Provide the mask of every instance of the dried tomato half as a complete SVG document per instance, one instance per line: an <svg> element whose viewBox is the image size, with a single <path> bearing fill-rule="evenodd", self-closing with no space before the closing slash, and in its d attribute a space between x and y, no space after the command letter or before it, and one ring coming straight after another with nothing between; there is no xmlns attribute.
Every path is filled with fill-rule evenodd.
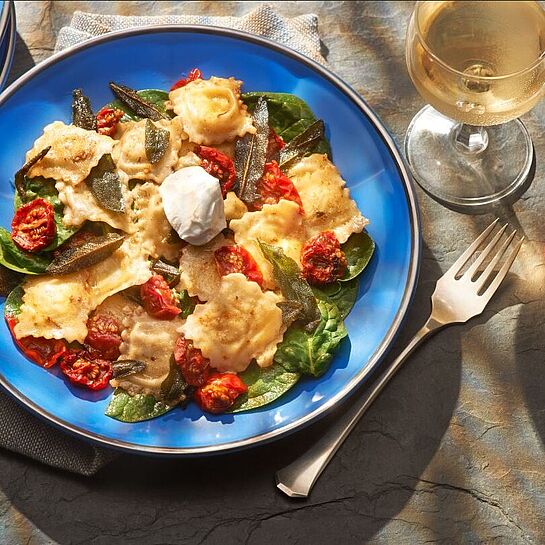
<svg viewBox="0 0 545 545"><path fill-rule="evenodd" d="M11 226L12 230L11 237L15 244L23 250L30 252L36 252L44 249L52 243L56 234L56 227L54 217L54 208L49 202L41 198L38 198L18 208L13 218Z"/></svg>
<svg viewBox="0 0 545 545"><path fill-rule="evenodd" d="M200 387L195 391L194 396L197 403L204 411L216 414L222 413L229 409L240 395L246 393L248 389L244 382L235 374L229 373L215 373L209 377L205 385Z"/></svg>
<svg viewBox="0 0 545 545"><path fill-rule="evenodd" d="M263 283L263 276L256 262L252 256L245 248L235 245L230 246L223 246L214 251L214 255L218 272L222 276L234 273L242 273L251 281L256 282L261 288Z"/></svg>
<svg viewBox="0 0 545 545"><path fill-rule="evenodd" d="M147 282L140 287L140 294L144 307L148 314L159 319L170 320L180 314L181 310L176 304L176 300L173 292L164 278L160 275L154 274Z"/></svg>
<svg viewBox="0 0 545 545"><path fill-rule="evenodd" d="M125 113L121 110L107 107L103 107L96 115L97 123L97 132L102 135L113 136L116 130L117 126L124 114Z"/></svg>
<svg viewBox="0 0 545 545"><path fill-rule="evenodd" d="M106 314L95 314L88 319L87 324L88 331L85 343L98 352L104 359L111 360L116 360L120 355L119 347L122 341L120 333L121 333L119 324L113 316Z"/></svg>
<svg viewBox="0 0 545 545"><path fill-rule="evenodd" d="M175 90L188 84L188 83L197 79L202 79L202 73L198 68L194 68L188 73L187 77L181 79L174 83L170 90L171 91Z"/></svg>
<svg viewBox="0 0 545 545"><path fill-rule="evenodd" d="M61 359L60 366L61 370L68 378L73 383L87 388L93 390L99 390L105 388L108 384L112 376L112 366L111 362L103 359L96 358L90 354L83 351L69 352Z"/></svg>
<svg viewBox="0 0 545 545"><path fill-rule="evenodd" d="M209 365L211 361L203 356L201 350L194 347L192 341L186 339L182 336L177 339L174 350L174 357L176 362L180 368L184 379L189 385L199 387L205 384L210 374Z"/></svg>
<svg viewBox="0 0 545 545"><path fill-rule="evenodd" d="M347 262L346 257L340 246L339 241L334 233L330 231L324 231L311 239L304 245L301 255L301 259L303 275L309 283L321 285L333 282L343 277L347 268Z"/></svg>
<svg viewBox="0 0 545 545"><path fill-rule="evenodd" d="M26 357L45 368L53 367L61 357L68 352L65 342L59 339L46 339L42 337L35 337L29 336L18 339L13 330L17 321L15 317L7 317L8 326L16 344Z"/></svg>
<svg viewBox="0 0 545 545"><path fill-rule="evenodd" d="M266 155L268 161L272 161L276 157L280 150L287 146L282 137L277 134L271 127L269 130L269 137Z"/></svg>
<svg viewBox="0 0 545 545"><path fill-rule="evenodd" d="M265 164L265 168L262 176L257 185L257 192L259 196L259 200L254 204L254 208L260 210L266 204L276 204L282 199L290 200L298 204L302 214L303 212L303 205L299 193L292 182L280 169L276 160Z"/></svg>
<svg viewBox="0 0 545 545"><path fill-rule="evenodd" d="M214 148L205 146L197 146L194 151L200 158L202 162L201 167L211 175L215 177L219 180L223 198L233 188L236 178L236 174L234 164L231 158L218 150Z"/></svg>

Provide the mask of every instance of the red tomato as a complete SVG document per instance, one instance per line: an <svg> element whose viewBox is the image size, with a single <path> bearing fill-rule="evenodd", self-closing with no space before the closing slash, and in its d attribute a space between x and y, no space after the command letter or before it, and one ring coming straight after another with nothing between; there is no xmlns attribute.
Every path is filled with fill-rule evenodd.
<svg viewBox="0 0 545 545"><path fill-rule="evenodd" d="M171 87L170 91L172 91L188 84L188 83L197 79L202 79L202 75L201 71L197 68L193 68L189 73L187 77L179 80Z"/></svg>
<svg viewBox="0 0 545 545"><path fill-rule="evenodd" d="M260 210L266 204L276 204L282 199L290 200L298 204L302 214L304 212L300 196L297 190L290 179L281 171L276 161L271 161L265 165L264 173L258 183L257 187L257 191L260 197L259 201L254 204L254 208Z"/></svg>
<svg viewBox="0 0 545 545"><path fill-rule="evenodd" d="M122 341L120 333L120 328L116 319L110 315L104 314L96 314L88 319L87 324L88 331L85 343L98 352L104 359L111 360L116 360L120 355L119 347Z"/></svg>
<svg viewBox="0 0 545 545"><path fill-rule="evenodd" d="M62 358L60 364L61 371L69 378L70 382L87 388L91 390L99 390L105 388L108 384L112 376L112 366L111 362L103 359L95 358L90 354L83 351L78 351L69 353Z"/></svg>
<svg viewBox="0 0 545 545"><path fill-rule="evenodd" d="M205 384L209 375L209 359L204 357L200 349L194 348L192 341L188 340L183 337L179 337L176 342L174 352L174 357L176 362L180 368L184 379L189 385L199 387Z"/></svg>
<svg viewBox="0 0 545 545"><path fill-rule="evenodd" d="M261 288L263 283L263 277L258 265L250 253L244 247L234 245L230 246L223 246L214 251L214 255L218 272L221 277L232 273L242 273L251 281L256 282Z"/></svg>
<svg viewBox="0 0 545 545"><path fill-rule="evenodd" d="M14 327L17 322L16 318L12 317L7 317L7 323L16 344L21 351L30 359L36 363L46 368L52 367L68 351L64 340L52 339L46 339L42 337L35 337L29 336L17 339L13 330Z"/></svg>
<svg viewBox="0 0 545 545"><path fill-rule="evenodd" d="M286 145L282 137L277 134L271 127L269 130L269 138L266 155L268 161L272 161L281 149L283 149Z"/></svg>
<svg viewBox="0 0 545 545"><path fill-rule="evenodd" d="M214 414L218 414L224 412L231 407L238 397L248 391L247 387L241 379L236 374L228 373L215 373L209 377L205 385L197 389L194 394L195 399L197 403L203 410Z"/></svg>
<svg viewBox="0 0 545 545"><path fill-rule="evenodd" d="M155 273L147 282L140 287L140 293L143 305L148 314L159 319L170 320L176 317L182 310L177 306L174 294L163 277Z"/></svg>
<svg viewBox="0 0 545 545"><path fill-rule="evenodd" d="M310 284L325 284L333 282L344 276L347 268L347 262L346 257L335 234L330 231L324 231L311 239L304 245L301 255L301 259L303 275Z"/></svg>
<svg viewBox="0 0 545 545"><path fill-rule="evenodd" d="M201 167L211 175L215 177L219 180L223 198L233 188L236 178L236 174L234 164L231 158L214 148L203 146L196 146L195 153L202 159Z"/></svg>
<svg viewBox="0 0 545 545"><path fill-rule="evenodd" d="M117 125L125 113L121 110L112 108L104 107L98 112L96 116L97 122L97 132L102 135L113 136L116 130Z"/></svg>
<svg viewBox="0 0 545 545"><path fill-rule="evenodd" d="M18 208L15 214L11 225L12 229L11 238L19 248L31 252L36 252L42 250L51 244L55 238L56 228L54 217L54 208L49 202L41 198L38 198Z"/></svg>

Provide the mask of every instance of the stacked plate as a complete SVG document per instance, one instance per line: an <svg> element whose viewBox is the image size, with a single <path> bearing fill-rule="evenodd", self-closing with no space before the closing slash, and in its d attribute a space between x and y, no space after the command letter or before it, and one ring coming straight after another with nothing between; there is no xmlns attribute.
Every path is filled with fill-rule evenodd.
<svg viewBox="0 0 545 545"><path fill-rule="evenodd" d="M0 91L5 86L11 66L15 50L16 34L16 23L14 1L0 0Z"/></svg>

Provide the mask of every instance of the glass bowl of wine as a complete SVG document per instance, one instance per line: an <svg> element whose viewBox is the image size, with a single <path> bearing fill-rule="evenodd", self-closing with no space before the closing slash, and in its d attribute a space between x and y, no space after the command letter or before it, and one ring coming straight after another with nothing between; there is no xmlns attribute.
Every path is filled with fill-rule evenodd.
<svg viewBox="0 0 545 545"><path fill-rule="evenodd" d="M417 90L429 105L418 112L409 125L405 142L405 153L415 179L424 190L441 202L463 211L480 211L516 194L528 178L533 162L533 146L527 130L518 118L533 108L542 96L545 84L545 11L541 3L528 1L421 1L416 3L407 31L406 60L409 74Z"/></svg>

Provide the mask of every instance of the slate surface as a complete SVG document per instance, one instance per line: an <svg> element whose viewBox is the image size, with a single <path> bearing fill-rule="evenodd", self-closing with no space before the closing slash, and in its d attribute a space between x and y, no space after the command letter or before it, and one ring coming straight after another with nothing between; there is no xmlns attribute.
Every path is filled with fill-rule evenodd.
<svg viewBox="0 0 545 545"><path fill-rule="evenodd" d="M526 235L528 241L502 293L495 298L484 315L469 324L448 329L429 341L397 376L344 445L306 502L291 501L273 489L273 473L319 435L335 415L310 429L273 445L224 457L178 461L165 461L123 456L91 480L49 469L4 451L0 452L0 543L7 545L84 544L278 544L354 544L479 543L512 544L545 542L545 468L542 445L545 439L544 317L545 241L543 176L545 106L541 104L525 117L538 157L534 182L519 202L496 211ZM412 2L281 2L272 4L285 16L314 11L320 18L320 29L332 68L365 97L401 144L411 117L423 104L406 74L403 45L406 24L412 8ZM57 29L68 22L74 9L132 14L179 13L243 14L256 4L249 2L35 2L17 2L19 37L12 79L51 53ZM465 216L446 210L420 192L425 247L420 283L409 319L396 347L400 348L424 320L435 281L483 227L491 221L493 215Z"/></svg>

